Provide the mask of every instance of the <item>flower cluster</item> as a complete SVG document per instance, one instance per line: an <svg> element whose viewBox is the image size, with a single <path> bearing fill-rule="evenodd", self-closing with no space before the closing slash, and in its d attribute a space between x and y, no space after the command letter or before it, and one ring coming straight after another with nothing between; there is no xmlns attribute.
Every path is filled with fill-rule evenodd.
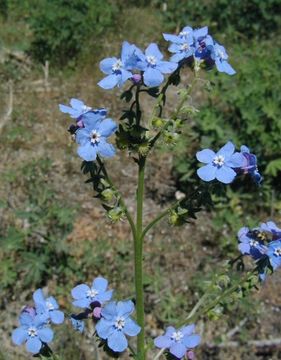
<svg viewBox="0 0 281 360"><path fill-rule="evenodd" d="M168 50L174 54L169 61L164 61L161 53L157 44L152 43L146 48L144 52L135 45L124 41L122 47L120 58L112 57L103 59L100 63L100 69L106 76L97 84L104 89L111 89L116 86L121 87L129 78L135 84L143 84L148 87L158 87L164 80L164 75L172 73L185 63L189 63L193 59L197 67L204 62L209 69L215 65L219 71L232 75L236 73L228 62L228 56L224 47L216 42L208 33L208 28L204 27L200 29L194 30L187 25L178 35L167 34L163 34L164 38L171 43Z"/></svg>
<svg viewBox="0 0 281 360"><path fill-rule="evenodd" d="M179 329L178 330L171 326L167 327L165 334L156 338L154 341L155 346L159 348L168 349L169 353L176 357L178 359L182 359L184 356L188 359L194 359L193 349L200 344L201 339L200 335L194 333L195 325L191 324L192 325L185 326Z"/></svg>
<svg viewBox="0 0 281 360"><path fill-rule="evenodd" d="M228 184L232 182L238 174L250 174L256 183L260 183L262 179L257 167L257 160L255 155L250 153L249 149L245 146L241 146L241 152L235 152L235 147L233 143L229 141L216 153L213 150L207 149L202 150L196 153L197 160L207 165L198 169L197 172L198 176L203 180L208 182L216 179L224 184Z"/></svg>
<svg viewBox="0 0 281 360"><path fill-rule="evenodd" d="M231 75L235 74L235 71L228 62L228 56L224 47L216 42L208 33L208 27L205 27L195 30L188 26L187 26L182 29L178 35L168 34L163 34L165 40L169 41L171 44L168 50L175 55L171 56L171 60L176 62L187 61L194 58L195 63L204 63L209 69L215 65L218 71Z"/></svg>
<svg viewBox="0 0 281 360"><path fill-rule="evenodd" d="M33 293L33 298L35 306L31 307L27 306L22 310L19 319L20 326L12 332L12 340L14 344L19 345L26 343L26 350L34 354L38 354L53 338L53 330L49 327L50 323L59 324L63 323L64 319L64 315L62 311L59 310L58 304L54 297L45 298L42 290L38 289Z"/></svg>
<svg viewBox="0 0 281 360"><path fill-rule="evenodd" d="M102 277L98 277L93 282L91 286L85 284L81 284L72 289L73 305L83 309L85 311L77 315L73 314L71 316L71 321L74 328L83 333L85 326L84 319L92 318L96 323L96 329L97 335L102 341L106 341L108 347L113 351L118 353L124 351L128 346L128 342L126 336L135 336L142 330L130 316L134 311L134 305L131 300L115 302L116 301L110 301L113 294L113 290L108 290L108 281Z"/></svg>
<svg viewBox="0 0 281 360"><path fill-rule="evenodd" d="M277 268L281 267L281 230L273 221L269 221L265 223L262 223L259 227L252 229L245 227L241 228L238 233L238 239L239 243L238 247L240 251L243 255L247 255L252 257L258 264L258 268L259 274L261 279L264 280L266 276L267 270L275 271Z"/></svg>
<svg viewBox="0 0 281 360"><path fill-rule="evenodd" d="M76 124L70 126L69 131L74 137L79 146L77 152L82 159L86 161L95 161L98 155L105 158L115 156L115 150L112 144L108 143L107 139L117 130L117 125L112 119L106 118L107 112L105 108L97 109L93 109L85 105L81 100L75 99L71 99L70 103L71 107L60 104L59 106L61 111L69 114L72 118L76 119Z"/></svg>

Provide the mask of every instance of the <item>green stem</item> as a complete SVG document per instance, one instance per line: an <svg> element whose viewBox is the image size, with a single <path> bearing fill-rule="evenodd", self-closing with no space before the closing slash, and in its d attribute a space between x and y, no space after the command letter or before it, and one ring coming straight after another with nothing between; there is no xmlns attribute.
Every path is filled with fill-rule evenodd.
<svg viewBox="0 0 281 360"><path fill-rule="evenodd" d="M162 212L151 221L145 228L142 233L142 239L144 238L148 231L162 219L167 215L168 215L170 211L177 207L179 205L179 201L178 201L171 206Z"/></svg>
<svg viewBox="0 0 281 360"><path fill-rule="evenodd" d="M145 158L140 156L139 161L138 177L137 198L137 208L136 231L136 236L134 240L134 244L135 252L134 256L135 264L135 281L136 297L136 301L137 323L141 327L141 331L138 336L137 341L137 352L139 360L145 360L145 350L144 327L144 302L143 279L143 239L142 235L143 219L143 208L144 186L145 160Z"/></svg>
<svg viewBox="0 0 281 360"><path fill-rule="evenodd" d="M112 188L117 193L119 198L120 204L123 208L126 216L131 228L133 235L134 240L136 236L136 229L133 218L132 217L128 209L122 196L118 190L117 190L107 172L105 165L99 157L97 157L97 161L101 168L102 173L103 173L106 180Z"/></svg>

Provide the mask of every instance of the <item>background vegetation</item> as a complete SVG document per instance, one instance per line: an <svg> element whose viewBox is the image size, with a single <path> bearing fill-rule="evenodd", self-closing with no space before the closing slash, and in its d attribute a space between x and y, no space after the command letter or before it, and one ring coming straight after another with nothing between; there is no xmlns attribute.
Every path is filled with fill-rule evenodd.
<svg viewBox="0 0 281 360"><path fill-rule="evenodd" d="M79 171L80 162L66 131L68 125L56 106L72 97L84 99L89 105L109 107L112 118L118 118L122 104L114 92L103 92L95 85L101 77L97 64L105 55L118 54L121 42L125 39L143 46L154 40L165 47L161 32L173 32L188 24L198 27L208 25L215 38L226 46L237 75L231 78L211 71L205 75L209 82L207 91L199 86L193 100L200 112L192 117L176 146L176 155L172 157L165 147L160 147L152 160L147 176L147 198L146 213L149 217L171 200L177 190L185 191L197 182L195 152L202 147L218 147L231 138L238 146L247 144L258 157L260 170L264 177L263 186L257 189L250 181L236 182L222 195L215 196L216 208L214 212L204 212L194 224L187 224L184 229L174 229L166 222L146 240L146 292L148 333L155 336L165 324L178 318L183 311L188 311L206 286L206 279L211 277L220 260L237 256L235 233L240 227L247 224L251 226L270 217L280 224L281 203L280 190L281 160L280 81L280 1L236 0L201 0L140 1L58 0L0 0L0 55L1 101L0 134L1 138L0 221L0 332L1 338L0 359L24 359L28 356L11 346L9 336L21 306L30 301L32 291L40 286L57 295L62 306L67 311L71 311L69 290L79 281L89 281L98 274L107 275L120 296L130 296L133 290L131 286L131 247L129 231L124 224L110 224L104 217ZM269 347L252 349L245 345L236 350L215 346L225 343L227 331L244 321L233 338L245 344L253 338L261 339L280 336L280 322L277 315L280 310L281 283L277 273L257 294L239 306L239 313L230 303L226 316L215 323L201 321L199 327L204 333L205 342L198 359L279 359L281 349ZM68 333L59 330L55 346L64 359L93 358L95 350L87 336L83 341L82 358L79 349L80 341L69 327ZM109 164L123 192L127 194L129 205L134 203L134 163L120 156Z"/></svg>

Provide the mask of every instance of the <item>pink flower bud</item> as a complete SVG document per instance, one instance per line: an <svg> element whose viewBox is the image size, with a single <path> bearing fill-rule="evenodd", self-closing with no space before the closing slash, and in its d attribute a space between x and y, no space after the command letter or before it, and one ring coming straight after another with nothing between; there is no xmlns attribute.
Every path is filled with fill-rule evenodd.
<svg viewBox="0 0 281 360"><path fill-rule="evenodd" d="M102 308L100 307L95 307L93 311L93 315L96 319L100 319L101 317L101 312Z"/></svg>
<svg viewBox="0 0 281 360"><path fill-rule="evenodd" d="M131 79L132 81L135 85L139 84L142 80L142 76L139 74L134 74Z"/></svg>

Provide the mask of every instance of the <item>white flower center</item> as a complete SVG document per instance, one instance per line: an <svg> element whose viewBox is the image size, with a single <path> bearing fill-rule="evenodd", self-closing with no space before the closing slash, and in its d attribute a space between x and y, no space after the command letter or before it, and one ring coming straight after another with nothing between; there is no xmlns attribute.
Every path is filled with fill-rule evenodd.
<svg viewBox="0 0 281 360"><path fill-rule="evenodd" d="M274 255L279 256L281 256L281 247L277 248L276 248L274 252Z"/></svg>
<svg viewBox="0 0 281 360"><path fill-rule="evenodd" d="M115 71L119 71L123 66L123 64L121 60L119 58L114 65L113 63L112 70Z"/></svg>
<svg viewBox="0 0 281 360"><path fill-rule="evenodd" d="M91 289L87 291L87 297L94 298L99 294L97 293L99 293L96 289L92 288Z"/></svg>
<svg viewBox="0 0 281 360"><path fill-rule="evenodd" d="M180 48L182 51L186 51L189 50L190 47L188 43L183 43L185 44L182 44Z"/></svg>
<svg viewBox="0 0 281 360"><path fill-rule="evenodd" d="M91 110L92 108L88 106L84 105L82 108L82 112L85 113Z"/></svg>
<svg viewBox="0 0 281 360"><path fill-rule="evenodd" d="M28 335L31 337L36 337L37 335L37 329L34 327L30 327L28 330Z"/></svg>
<svg viewBox="0 0 281 360"><path fill-rule="evenodd" d="M95 144L99 142L100 141L100 137L101 137L100 133L97 132L97 130L93 130L91 134L91 143Z"/></svg>
<svg viewBox="0 0 281 360"><path fill-rule="evenodd" d="M156 65L157 61L157 58L154 56L151 55L146 57L147 62L151 65Z"/></svg>
<svg viewBox="0 0 281 360"><path fill-rule="evenodd" d="M183 332L177 331L175 332L171 335L171 339L177 342L180 342L181 340L184 336L182 333Z"/></svg>
<svg viewBox="0 0 281 360"><path fill-rule="evenodd" d="M251 245L249 246L257 247L259 244L260 243L256 240L252 240L254 239L250 240L249 244Z"/></svg>
<svg viewBox="0 0 281 360"><path fill-rule="evenodd" d="M54 306L51 302L47 301L46 304L47 309L50 310L54 310Z"/></svg>
<svg viewBox="0 0 281 360"><path fill-rule="evenodd" d="M213 161L213 162L216 166L220 167L224 165L225 159L222 155L218 155L217 157L216 155Z"/></svg>
<svg viewBox="0 0 281 360"><path fill-rule="evenodd" d="M115 326L118 330L122 330L124 328L125 324L125 319L122 317L117 317L114 326L115 324Z"/></svg>

